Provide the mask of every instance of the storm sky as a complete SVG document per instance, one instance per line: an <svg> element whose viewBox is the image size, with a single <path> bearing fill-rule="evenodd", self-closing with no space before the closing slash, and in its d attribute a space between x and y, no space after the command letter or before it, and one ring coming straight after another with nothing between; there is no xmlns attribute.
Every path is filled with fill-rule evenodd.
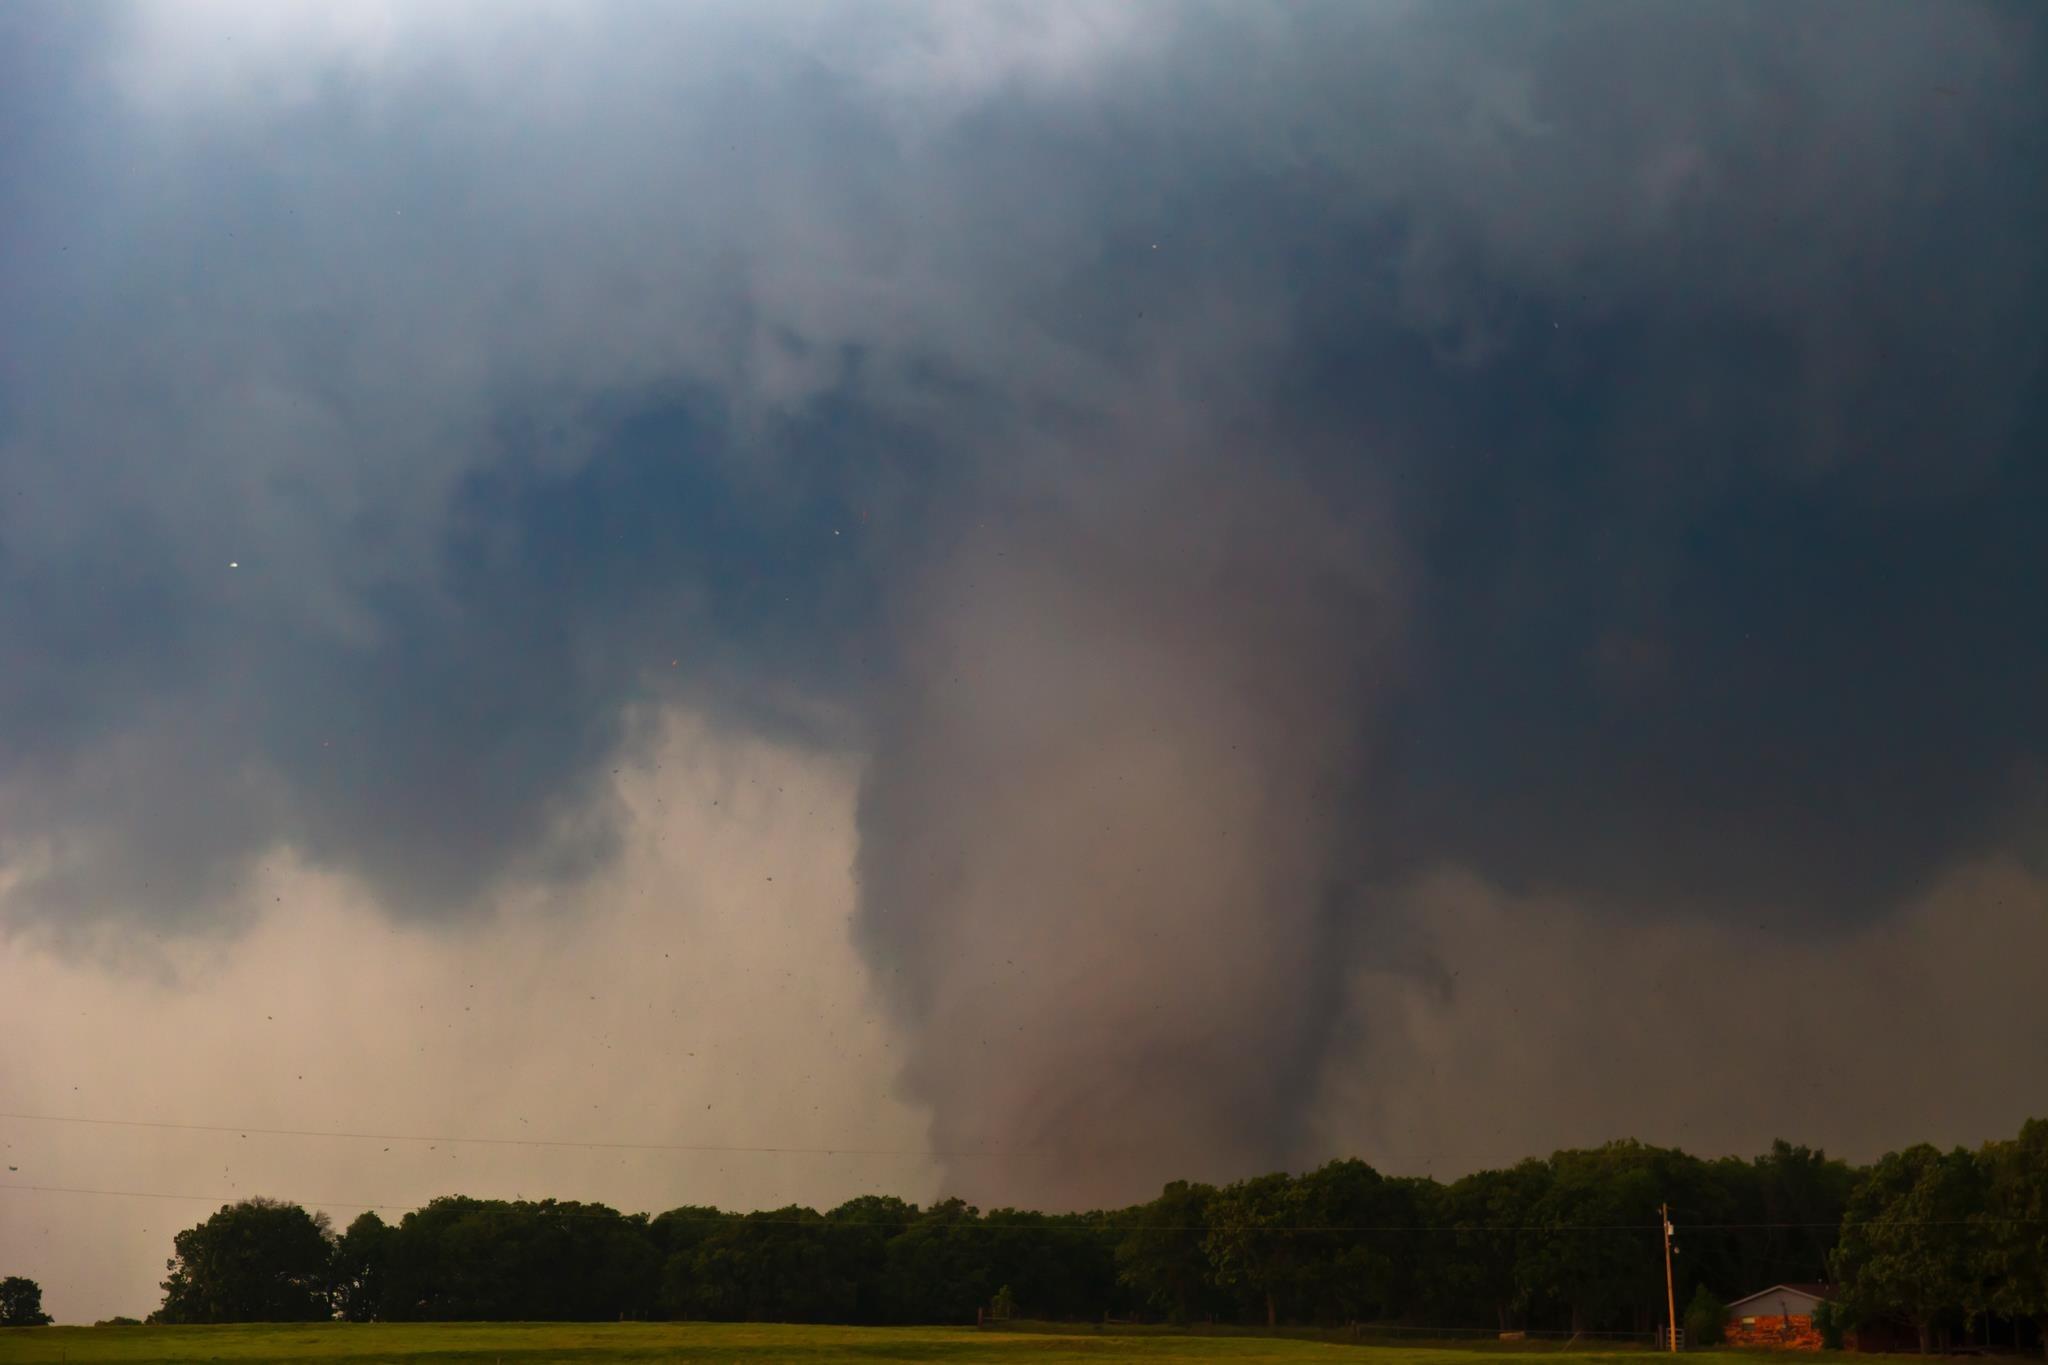
<svg viewBox="0 0 2048 1365"><path fill-rule="evenodd" d="M1917 1138L1972 1143L2011 1131L2048 1084L2048 1000L2031 983L2048 937L2048 25L2030 4L1302 4L403 4L23 4L0 8L0 1028L0 1273L38 1277L60 1321L149 1310L172 1232L240 1193L396 1209L448 1191L755 1207L876 1192L1072 1208L1346 1155L1440 1176L1613 1135L1747 1153L1782 1135L1861 1160ZM643 1146L451 1145L448 1136Z"/></svg>

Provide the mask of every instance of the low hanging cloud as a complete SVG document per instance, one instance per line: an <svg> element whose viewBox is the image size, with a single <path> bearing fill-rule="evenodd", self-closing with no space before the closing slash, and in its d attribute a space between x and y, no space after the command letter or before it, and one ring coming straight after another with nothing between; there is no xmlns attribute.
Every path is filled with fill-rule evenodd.
<svg viewBox="0 0 2048 1365"><path fill-rule="evenodd" d="M507 897L575 904L630 856L633 820L610 771L646 754L666 714L858 764L858 953L903 1037L902 1094L928 1110L938 1147L1060 1146L1107 1156L949 1173L979 1197L1052 1202L1138 1197L1161 1178L1308 1159L1372 1132L1368 1101L1320 1102L1348 1019L1367 1019L1389 1114L1415 1075L1359 992L1403 999L1453 954L1406 910L1431 868L1460 867L1511 920L1631 914L1616 972L1671 935L1760 922L1860 942L1969 867L2035 846L2047 676L2041 395L2043 24L1997 8L1341 5L1266 11L1140 5L610 8L370 4L310 16L254 5L13 9L0 61L10 246L0 261L0 917L18 943L120 955L156 935L229 944L262 921L261 870L281 858L348 887L396 925L493 939ZM1359 963L1405 963L1399 989L1359 976ZM1754 1096L1758 1128L1804 1111ZM1553 1130L1537 1106L1502 1141Z"/></svg>
<svg viewBox="0 0 2048 1365"><path fill-rule="evenodd" d="M1624 1134L1704 1153L1758 1153L1782 1136L1861 1162L1918 1141L1971 1146L2012 1129L2048 1079L2038 1040L2048 1028L2048 1005L2011 968L2048 950L2048 883L2038 865L2003 856L1957 865L1895 915L1822 934L1792 932L1778 921L1733 915L1717 921L1594 912L1550 897L1514 896L1459 868L1436 869L1403 889L1398 912L1408 928L1404 954L1354 966L1341 1042L1332 1045L1314 1123L1324 1143L1360 1150L1392 1170L1448 1175Z"/></svg>
<svg viewBox="0 0 2048 1365"><path fill-rule="evenodd" d="M151 1311L173 1235L227 1201L256 1194L301 1201L345 1224L370 1203L388 1220L437 1195L597 1199L634 1211L718 1201L733 1208L830 1205L867 1192L927 1199L940 1189L922 1110L893 1099L899 1044L852 945L855 761L739 736L696 715L649 720L643 752L605 779L622 809L618 856L572 892L502 896L488 931L393 917L346 879L280 858L251 873L248 930L227 941L145 929L121 942L123 969L39 949L17 936L0 945L0 1031L23 1042L0 1059L0 1111L115 1120L113 1125L0 1120L6 1177L0 1205L0 1262L43 1283L48 1309L66 1323ZM133 1121L200 1125L202 1130L123 1126Z"/></svg>

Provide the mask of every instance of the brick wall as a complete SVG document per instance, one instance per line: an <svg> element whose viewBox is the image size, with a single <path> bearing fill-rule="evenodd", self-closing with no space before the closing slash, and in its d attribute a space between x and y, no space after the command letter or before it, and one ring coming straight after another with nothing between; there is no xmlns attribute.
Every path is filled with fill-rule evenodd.
<svg viewBox="0 0 2048 1365"><path fill-rule="evenodd" d="M1774 1315L1757 1315L1747 1320L1742 1317L1731 1317L1724 1326L1724 1339L1727 1344L1740 1347L1819 1351L1822 1347L1822 1338L1809 1315L1778 1316Z"/></svg>

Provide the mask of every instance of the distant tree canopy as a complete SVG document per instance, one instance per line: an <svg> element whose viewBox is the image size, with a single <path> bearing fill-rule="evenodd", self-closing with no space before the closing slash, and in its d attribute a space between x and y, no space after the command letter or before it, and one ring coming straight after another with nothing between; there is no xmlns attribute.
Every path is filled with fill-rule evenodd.
<svg viewBox="0 0 2048 1365"><path fill-rule="evenodd" d="M1780 1283L1835 1279L1840 1300L1829 1324L1909 1322L1928 1345L1986 1315L2048 1328L2048 1123L2032 1121L2014 1139L1971 1152L1912 1147L1859 1172L1817 1151L1780 1142L1759 1158L1708 1160L1627 1140L1443 1182L1385 1176L1359 1160L1337 1161L1301 1175L1268 1174L1221 1186L1175 1181L1150 1203L1113 1211L1055 1214L863 1196L824 1213L800 1206L742 1214L689 1205L650 1217L597 1204L440 1198L390 1224L367 1212L336 1237L323 1216L264 1200L232 1205L178 1236L159 1321L694 1318L862 1323L973 1322L981 1310L1067 1320L1122 1316L1267 1324L1372 1322L1440 1328L1650 1332L1667 1312L1658 1206L1668 1203L1678 1228L1677 1293L1697 1337L1726 1300Z"/></svg>
<svg viewBox="0 0 2048 1365"><path fill-rule="evenodd" d="M36 1281L24 1277L10 1276L0 1280L0 1327L29 1327L47 1325L52 1319L42 1311L40 1286Z"/></svg>
<svg viewBox="0 0 2048 1365"><path fill-rule="evenodd" d="M325 1214L310 1214L298 1205L263 1199L253 1199L226 1206L199 1226L179 1232L174 1240L175 1257L166 1263L165 1300L154 1320L168 1323L220 1323L254 1321L310 1321L331 1317L332 1238Z"/></svg>

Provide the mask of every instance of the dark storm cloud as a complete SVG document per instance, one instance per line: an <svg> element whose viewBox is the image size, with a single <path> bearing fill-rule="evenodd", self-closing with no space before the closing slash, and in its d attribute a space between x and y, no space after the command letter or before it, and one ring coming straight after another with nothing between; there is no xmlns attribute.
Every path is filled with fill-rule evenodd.
<svg viewBox="0 0 2048 1365"><path fill-rule="evenodd" d="M1359 323L1372 267L1351 272L1357 293L1304 294L1291 396L1387 435L1414 575L1408 668L1380 720L1384 767L1370 793L1368 827L1403 859L1467 861L1515 883L1659 909L1759 906L1791 917L1877 913L1918 888L1946 859L2008 841L2048 740L2038 697L2048 666L2038 514L2048 503L2048 411L2040 314L2048 195L2021 167L2048 155L2038 84L2042 29L2016 9L1773 13L1739 5L1678 15L1623 8L1501 11L1458 31L1452 84L1492 94L1446 109L1413 77L1403 95L1438 113L1446 155L1371 248L1413 329ZM1338 261L1318 261L1318 279L1346 278Z"/></svg>
<svg viewBox="0 0 2048 1365"><path fill-rule="evenodd" d="M873 580L857 568L864 524L843 478L828 471L789 489L742 488L716 471L729 432L717 418L681 408L623 423L574 468L538 468L508 435L505 456L454 485L432 580L363 594L366 640L211 620L163 583L118 592L49 593L38 616L23 611L10 635L35 669L15 674L16 772L45 773L40 803L89 856L65 859L17 893L29 909L66 916L204 909L203 899L229 900L238 863L284 840L315 859L363 874L397 914L459 910L500 872L577 876L610 848L601 767L625 739L626 705L687 695L713 699L746 724L833 740L798 703L805 689L859 685L872 660L859 635L874 622ZM778 435L811 462L867 459L874 436L826 413ZM110 757L66 769L66 746L87 746L100 726L133 723L139 709L150 732L116 740ZM99 665L115 676L84 706L65 683ZM262 568L216 566L232 585ZM755 674L787 679L782 697Z"/></svg>
<svg viewBox="0 0 2048 1365"><path fill-rule="evenodd" d="M906 1078L952 1146L1022 1137L1126 1149L1171 1142L1220 1172L1295 1153L1347 959L1401 957L1385 887L1427 862L1466 865L1510 890L1659 914L1766 909L1797 921L1888 912L1954 859L2009 843L2048 741L2043 376L2044 26L2022 6L1367 6L876 11L856 26L809 8L493 16L427 7L354 23L124 12L82 36L64 11L16 11L14 49L47 55L7 149L6 357L0 376L0 839L11 922L57 929L138 913L212 922L250 857L282 844L365 880L396 913L449 913L505 877L575 877L611 847L607 778L635 702L679 700L865 752L860 943L913 1038ZM1098 1172L1091 1194L1136 1193L1151 1159ZM1021 1199L1079 1188L1051 1168L1006 1191Z"/></svg>

